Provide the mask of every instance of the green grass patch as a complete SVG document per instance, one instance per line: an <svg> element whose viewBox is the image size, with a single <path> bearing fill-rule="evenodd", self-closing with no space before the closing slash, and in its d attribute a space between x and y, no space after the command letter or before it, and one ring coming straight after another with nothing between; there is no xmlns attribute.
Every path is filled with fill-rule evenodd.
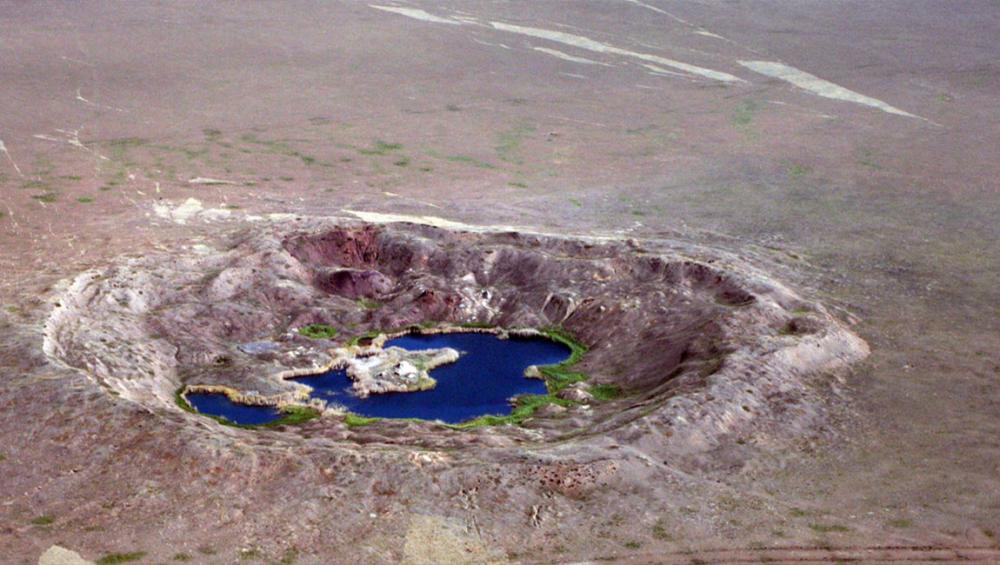
<svg viewBox="0 0 1000 565"><path fill-rule="evenodd" d="M668 533L665 523L661 517L653 526L652 529L652 536L656 539L660 540L669 541L674 538Z"/></svg>
<svg viewBox="0 0 1000 565"><path fill-rule="evenodd" d="M528 188L528 186L525 182L519 181L512 181L507 183L509 184L507 185L517 188Z"/></svg>
<svg viewBox="0 0 1000 565"><path fill-rule="evenodd" d="M492 324L487 322L468 322L460 324L460 328L479 329L486 329L496 327Z"/></svg>
<svg viewBox="0 0 1000 565"><path fill-rule="evenodd" d="M41 194L33 195L32 198L40 202L45 203L55 203L58 199L58 194L51 192L47 192Z"/></svg>
<svg viewBox="0 0 1000 565"><path fill-rule="evenodd" d="M194 408L186 399L184 396L185 387L182 387L175 392L175 403L182 409L187 412L191 413L200 414Z"/></svg>
<svg viewBox="0 0 1000 565"><path fill-rule="evenodd" d="M359 427L374 424L382 419L375 417L365 417L351 413L347 413L344 418L344 423L349 427Z"/></svg>
<svg viewBox="0 0 1000 565"><path fill-rule="evenodd" d="M795 179L804 177L805 176L812 172L811 168L805 165L797 164L793 164L788 167L788 176Z"/></svg>
<svg viewBox="0 0 1000 565"><path fill-rule="evenodd" d="M313 339L332 339L337 335L338 330L326 324L310 324L299 329L298 332L302 336Z"/></svg>
<svg viewBox="0 0 1000 565"><path fill-rule="evenodd" d="M353 346L359 345L361 341L365 340L369 340L374 338L378 336L381 332L377 330L370 330L363 334L357 335L353 337L348 341L348 345Z"/></svg>
<svg viewBox="0 0 1000 565"><path fill-rule="evenodd" d="M281 565L291 565L297 561L299 554L298 550L293 547L286 550L278 563Z"/></svg>
<svg viewBox="0 0 1000 565"><path fill-rule="evenodd" d="M756 102L752 100L746 100L737 105L732 116L731 120L733 124L739 127L745 127L750 125L754 118L755 113L758 108L758 106Z"/></svg>
<svg viewBox="0 0 1000 565"><path fill-rule="evenodd" d="M557 364L537 367L545 379L549 393L554 394L575 383L587 380L587 375L578 371L574 371L570 368L580 361L587 350L587 347L562 328L554 327L548 327L540 330L545 337L562 344L570 349L570 356L565 360Z"/></svg>
<svg viewBox="0 0 1000 565"><path fill-rule="evenodd" d="M497 135L495 149L498 157L503 161L518 164L522 164L523 160L520 155L520 151L523 139L535 131L535 127L526 123L521 123L508 130Z"/></svg>
<svg viewBox="0 0 1000 565"><path fill-rule="evenodd" d="M908 528L913 526L913 521L909 519L895 519L889 521L888 525L895 528Z"/></svg>
<svg viewBox="0 0 1000 565"><path fill-rule="evenodd" d="M403 157L393 162L393 164L398 167L405 167L409 165L411 161L409 157Z"/></svg>
<svg viewBox="0 0 1000 565"><path fill-rule="evenodd" d="M375 310L381 307L382 303L378 301L370 299L362 298L356 301L359 306L364 309L369 310Z"/></svg>
<svg viewBox="0 0 1000 565"><path fill-rule="evenodd" d="M873 170L881 170L881 166L874 151L868 149L864 149L859 152L858 164Z"/></svg>
<svg viewBox="0 0 1000 565"><path fill-rule="evenodd" d="M311 407L295 406L289 406L282 409L283 417L276 421L264 424L260 427L274 427L288 425L297 425L308 421L314 419L320 415L319 411ZM243 427L257 427L255 426L240 426Z"/></svg>
<svg viewBox="0 0 1000 565"><path fill-rule="evenodd" d="M443 158L452 162L453 162L471 165L479 168L488 169L494 169L497 167L490 163L465 155L450 155Z"/></svg>
<svg viewBox="0 0 1000 565"><path fill-rule="evenodd" d="M401 150L404 146L399 143L391 143L376 139L373 144L372 148L358 149L358 152L364 155L386 155L391 152Z"/></svg>
<svg viewBox="0 0 1000 565"><path fill-rule="evenodd" d="M138 561L146 556L146 551L134 551L136 552L118 553L109 553L98 559L95 563L97 565L111 565L130 562Z"/></svg>
<svg viewBox="0 0 1000 565"><path fill-rule="evenodd" d="M55 522L55 518L50 515L43 515L35 518L29 522L33 525L40 526L45 526L53 524Z"/></svg>
<svg viewBox="0 0 1000 565"><path fill-rule="evenodd" d="M81 196L83 197L78 197L77 200L79 203L83 203L85 204L94 202L94 198L93 197L85 196Z"/></svg>
<svg viewBox="0 0 1000 565"><path fill-rule="evenodd" d="M62 175L58 178L65 180L74 181L81 181L83 177L78 175Z"/></svg>
<svg viewBox="0 0 1000 565"><path fill-rule="evenodd" d="M126 137L124 138L120 138L112 139L107 142L108 146L113 148L118 147L123 148L143 146L149 142L146 138L132 137Z"/></svg>
<svg viewBox="0 0 1000 565"><path fill-rule="evenodd" d="M621 388L616 385L610 384L599 384L590 387L589 390L590 394L597 400L606 401L612 400L620 397L622 393Z"/></svg>
<svg viewBox="0 0 1000 565"><path fill-rule="evenodd" d="M535 411L549 404L553 404L565 407L573 406L575 402L559 398L550 394L545 395L522 395L515 398L515 405L510 415L487 415L449 426L455 429L467 429L485 426L506 425L519 425L533 415Z"/></svg>
<svg viewBox="0 0 1000 565"><path fill-rule="evenodd" d="M175 561L182 562L186 562L191 560L194 558L190 554L184 553L175 553L172 558Z"/></svg>
<svg viewBox="0 0 1000 565"><path fill-rule="evenodd" d="M849 532L850 528L842 525L836 524L825 524L811 523L808 527L814 531L821 533L825 533L836 532L838 533Z"/></svg>

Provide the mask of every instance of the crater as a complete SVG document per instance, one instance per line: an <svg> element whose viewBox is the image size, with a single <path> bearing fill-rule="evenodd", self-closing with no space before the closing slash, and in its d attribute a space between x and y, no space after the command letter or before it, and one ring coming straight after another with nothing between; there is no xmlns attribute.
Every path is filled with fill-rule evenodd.
<svg viewBox="0 0 1000 565"><path fill-rule="evenodd" d="M459 445L465 440L500 445L577 436L629 438L652 425L665 451L709 450L725 437L761 433L787 437L824 424L826 400L817 384L830 383L868 352L867 345L819 304L804 299L764 273L726 252L686 244L586 239L511 232L457 231L412 224L377 225L307 218L291 225L259 225L235 235L219 250L174 250L130 258L78 275L59 299L45 329L45 352L53 358L86 371L98 387L160 415L172 414L195 421L205 416L184 411L191 407L241 422L225 413L231 403L271 427L242 433L281 433L284 441L321 435L364 441ZM399 349L378 380L351 373L353 364ZM407 358L414 350L467 352L424 371L418 366L432 357ZM502 353L485 362L478 351L495 341ZM523 355L503 350L525 346L539 350ZM499 361L509 364L499 376Z"/></svg>

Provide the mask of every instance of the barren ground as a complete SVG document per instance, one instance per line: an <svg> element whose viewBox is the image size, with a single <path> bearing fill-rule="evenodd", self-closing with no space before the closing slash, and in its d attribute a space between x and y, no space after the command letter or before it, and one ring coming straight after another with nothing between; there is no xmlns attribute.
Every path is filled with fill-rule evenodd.
<svg viewBox="0 0 1000 565"><path fill-rule="evenodd" d="M1000 340L996 275L1000 267L998 7L992 2L649 2L443 2L401 5L346 2L202 3L0 3L0 552L1 562L32 563L55 543L93 560L118 552L154 562L367 562L516 561L965 560L999 560ZM868 343L872 351L831 394L822 430L751 434L681 463L650 458L654 420L633 436L617 433L534 446L479 436L473 447L411 445L375 426L366 438L321 431L301 445L301 430L249 432L112 394L92 376L42 352L44 325L72 279L82 272L152 257L196 257L221 252L249 231L392 219L604 238L659 249L693 246L737 258L818 303Z"/></svg>

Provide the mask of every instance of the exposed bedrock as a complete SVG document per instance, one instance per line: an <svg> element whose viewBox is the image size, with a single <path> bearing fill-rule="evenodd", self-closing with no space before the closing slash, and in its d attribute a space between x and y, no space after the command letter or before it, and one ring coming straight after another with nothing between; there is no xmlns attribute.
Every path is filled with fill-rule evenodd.
<svg viewBox="0 0 1000 565"><path fill-rule="evenodd" d="M65 291L46 326L45 353L85 372L101 387L158 412L177 410L172 396L183 384L224 386L262 398L301 398L303 386L285 377L324 370L335 362L335 350L366 331L403 328L411 325L478 323L510 328L560 326L591 348L576 369L589 375L592 383L617 385L625 393L617 400L597 403L581 390L567 392L582 400L570 408L542 410L522 428L500 427L472 432L454 431L431 423L387 422L350 431L334 415L302 426L303 436L317 431L356 440L448 446L482 443L501 445L576 436L643 446L650 453L697 455L714 449L723 438L753 433L778 441L823 426L829 400L823 393L839 374L868 353L866 344L818 304L803 299L783 285L728 254L691 246L680 252L646 249L638 242L599 242L513 233L467 233L403 224L378 226L311 220L288 226L257 227L233 239L226 248L208 253L167 252L123 259L113 266L80 274ZM326 324L340 330L334 340L308 339L296 331L307 324ZM300 436L286 432L285 442Z"/></svg>

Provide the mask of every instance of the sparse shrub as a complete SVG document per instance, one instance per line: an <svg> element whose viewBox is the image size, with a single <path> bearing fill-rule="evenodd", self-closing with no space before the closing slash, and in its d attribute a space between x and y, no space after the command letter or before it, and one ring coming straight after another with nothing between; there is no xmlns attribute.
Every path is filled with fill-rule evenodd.
<svg viewBox="0 0 1000 565"><path fill-rule="evenodd" d="M622 393L621 389L617 385L609 384L598 384L590 387L589 390L590 394L596 399L604 401L612 400L620 397Z"/></svg>
<svg viewBox="0 0 1000 565"><path fill-rule="evenodd" d="M910 528L913 524L912 520L908 519L895 519L888 522L891 527L898 528Z"/></svg>
<svg viewBox="0 0 1000 565"><path fill-rule="evenodd" d="M338 330L326 324L310 324L299 329L298 333L303 336L313 339L331 339L337 335Z"/></svg>
<svg viewBox="0 0 1000 565"><path fill-rule="evenodd" d="M32 198L40 202L47 203L53 203L57 201L58 195L52 192L47 192L41 194L33 195Z"/></svg>
<svg viewBox="0 0 1000 565"><path fill-rule="evenodd" d="M836 524L822 524L812 523L814 524L809 524L809 528L816 532L823 533L827 533L834 532L841 533L850 531L850 528L842 525Z"/></svg>
<svg viewBox="0 0 1000 565"><path fill-rule="evenodd" d="M146 556L146 551L134 551L136 552L118 553L109 553L98 559L95 563L97 565L113 565L117 564L137 561Z"/></svg>

